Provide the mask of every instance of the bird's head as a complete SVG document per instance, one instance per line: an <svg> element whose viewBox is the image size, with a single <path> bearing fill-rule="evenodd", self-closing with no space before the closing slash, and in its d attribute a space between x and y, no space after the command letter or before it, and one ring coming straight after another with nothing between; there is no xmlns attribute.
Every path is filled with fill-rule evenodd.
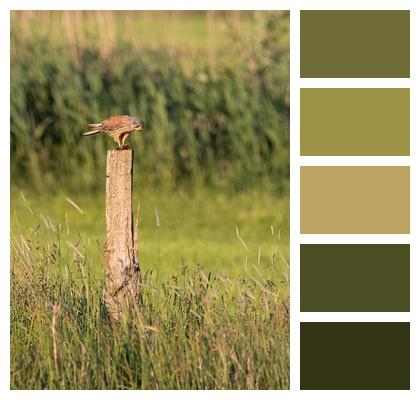
<svg viewBox="0 0 420 400"><path fill-rule="evenodd" d="M131 122L132 126L135 131L141 131L144 129L145 125L143 120L137 117L132 117Z"/></svg>

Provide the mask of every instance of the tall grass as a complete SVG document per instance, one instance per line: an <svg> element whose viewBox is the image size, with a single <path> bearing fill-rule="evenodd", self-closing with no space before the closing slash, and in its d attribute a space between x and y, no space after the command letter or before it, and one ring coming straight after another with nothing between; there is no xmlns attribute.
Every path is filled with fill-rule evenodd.
<svg viewBox="0 0 420 400"><path fill-rule="evenodd" d="M90 14L81 16L79 29L67 32L68 37L77 32L78 39L54 40L45 34L27 34L31 30L21 23L18 16L12 19L11 88L11 132L12 182L37 188L66 186L80 190L97 189L103 185L105 149L113 146L106 137L84 138L80 136L88 122L98 122L113 114L127 113L140 116L147 122L143 137L132 137L131 143L137 155L137 168L145 185L170 187L205 185L238 189L269 184L280 190L287 189L289 163L288 48L283 44L288 34L288 15L280 13L266 13L252 19L260 28L250 30L248 35L234 26L223 34L226 43L212 52L210 44L206 47L215 57L202 57L199 50L193 58L184 52L181 43L171 49L154 46L138 47L135 37L124 34L97 42L81 38L82 26L90 26L93 18Z"/></svg>
<svg viewBox="0 0 420 400"><path fill-rule="evenodd" d="M138 304L124 320L116 324L109 323L102 301L103 279L98 274L84 250L84 242L78 242L71 253L63 252L64 233L61 225L51 226L57 237L52 244L46 245L40 236L41 228L38 224L27 233L17 230L12 234L11 319L11 388L16 389L287 389L289 385L289 307L287 299L288 279L276 256L264 268L264 274L257 278L245 274L240 280L231 281L226 274L208 274L200 267L191 268L184 266L166 282L157 281L153 272L143 271L141 293Z"/></svg>

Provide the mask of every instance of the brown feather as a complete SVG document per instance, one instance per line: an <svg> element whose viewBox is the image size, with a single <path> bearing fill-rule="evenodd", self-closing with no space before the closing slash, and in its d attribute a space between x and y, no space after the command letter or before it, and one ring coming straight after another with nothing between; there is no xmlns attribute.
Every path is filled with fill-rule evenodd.
<svg viewBox="0 0 420 400"><path fill-rule="evenodd" d="M106 120L102 123L102 130L110 132L110 131L114 131L119 130L126 128L127 130L130 129L131 125L131 117L126 115L121 115L123 116L113 116Z"/></svg>

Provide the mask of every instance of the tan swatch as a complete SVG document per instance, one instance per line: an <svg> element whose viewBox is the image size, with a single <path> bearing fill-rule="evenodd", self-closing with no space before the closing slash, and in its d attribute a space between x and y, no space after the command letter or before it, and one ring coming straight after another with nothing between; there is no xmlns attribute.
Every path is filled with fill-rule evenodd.
<svg viewBox="0 0 420 400"><path fill-rule="evenodd" d="M349 167L301 167L301 233L306 234L350 233L371 234L377 233L384 234L408 234L410 230L410 176L409 167L390 167L384 166L376 167Z"/></svg>

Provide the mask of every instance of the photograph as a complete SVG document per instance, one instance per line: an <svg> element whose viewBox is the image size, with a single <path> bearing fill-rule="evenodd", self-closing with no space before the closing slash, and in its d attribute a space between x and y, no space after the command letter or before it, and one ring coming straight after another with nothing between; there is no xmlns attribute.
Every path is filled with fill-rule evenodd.
<svg viewBox="0 0 420 400"><path fill-rule="evenodd" d="M16 10L10 12L10 390L222 390L289 390L290 382L290 11L268 11Z"/></svg>

